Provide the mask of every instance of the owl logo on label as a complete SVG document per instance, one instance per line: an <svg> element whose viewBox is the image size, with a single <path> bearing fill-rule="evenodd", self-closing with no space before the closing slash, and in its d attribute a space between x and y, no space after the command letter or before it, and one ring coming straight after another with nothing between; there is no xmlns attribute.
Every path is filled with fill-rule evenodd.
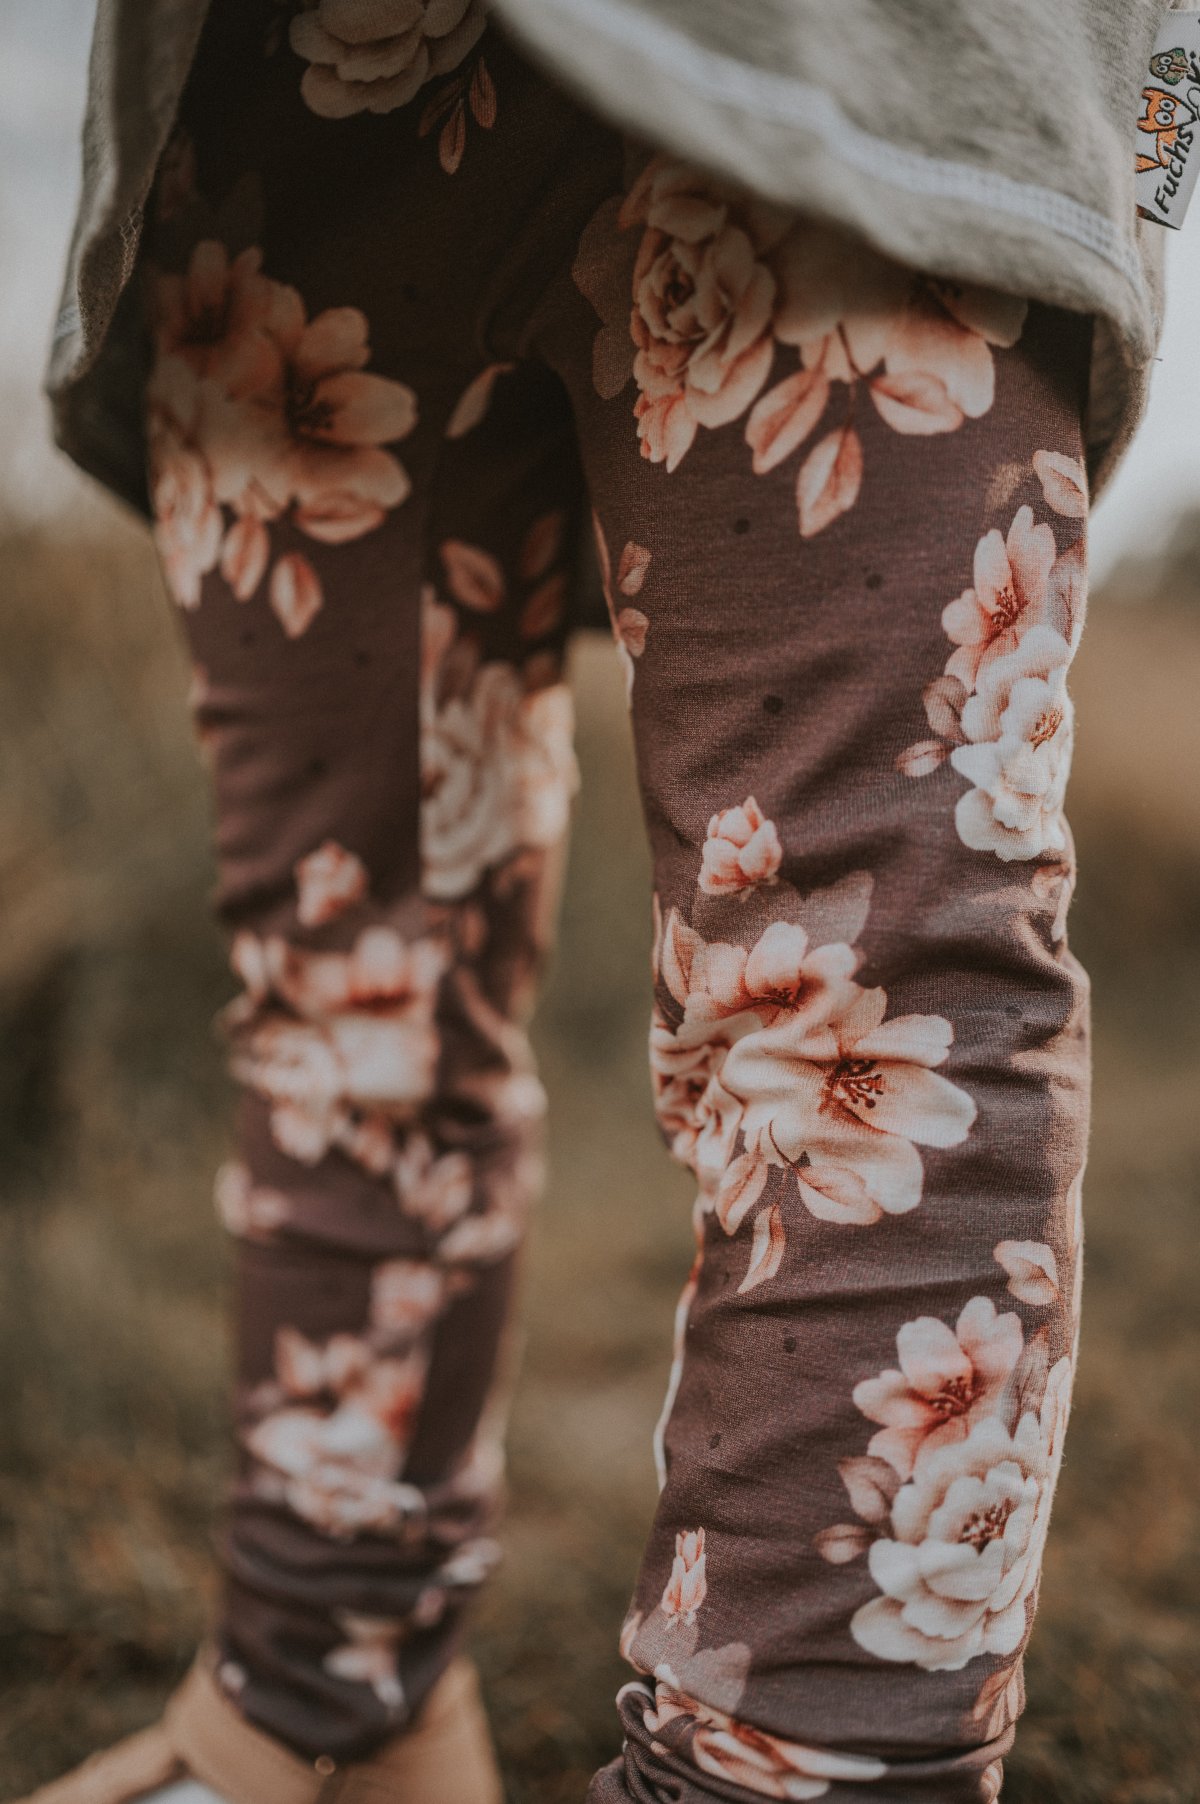
<svg viewBox="0 0 1200 1804"><path fill-rule="evenodd" d="M1151 57L1149 66L1151 74L1159 80L1174 85L1188 73L1190 66L1183 46L1176 46L1169 50L1159 52Z"/></svg>
<svg viewBox="0 0 1200 1804"><path fill-rule="evenodd" d="M1136 168L1139 173L1160 168L1172 169L1172 163L1184 160L1191 145L1192 129L1197 118L1197 110L1180 96L1161 87L1148 86L1142 90L1144 108L1137 121L1138 130L1149 140L1137 151Z"/></svg>

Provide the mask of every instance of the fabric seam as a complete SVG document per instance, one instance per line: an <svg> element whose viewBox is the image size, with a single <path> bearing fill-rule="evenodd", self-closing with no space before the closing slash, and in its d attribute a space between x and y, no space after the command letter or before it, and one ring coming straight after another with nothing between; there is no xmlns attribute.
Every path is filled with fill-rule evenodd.
<svg viewBox="0 0 1200 1804"><path fill-rule="evenodd" d="M899 146L871 135L848 118L832 94L813 84L755 67L701 45L673 28L650 20L618 0L597 7L596 0L555 0L561 11L572 13L581 24L627 47L631 45L705 99L799 126L839 161L890 185L930 197L973 202L1033 222L1073 239L1115 267L1139 294L1143 291L1137 251L1104 215L1054 189Z"/></svg>

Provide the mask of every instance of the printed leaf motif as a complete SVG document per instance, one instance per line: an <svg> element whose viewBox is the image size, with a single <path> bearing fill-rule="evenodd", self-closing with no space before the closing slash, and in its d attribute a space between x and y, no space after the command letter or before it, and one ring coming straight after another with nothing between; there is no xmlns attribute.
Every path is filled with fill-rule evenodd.
<svg viewBox="0 0 1200 1804"><path fill-rule="evenodd" d="M765 393L752 407L744 436L753 453L752 467L755 474L765 474L789 456L812 432L821 418L829 397L830 384L822 368L801 370Z"/></svg>
<svg viewBox="0 0 1200 1804"><path fill-rule="evenodd" d="M739 1294L744 1293L776 1275L782 1260L785 1244L785 1237L780 1204L776 1202L768 1209L761 1212L756 1219L749 1268L739 1288Z"/></svg>
<svg viewBox="0 0 1200 1804"><path fill-rule="evenodd" d="M735 1234L750 1211L761 1197L768 1175L768 1168L765 1161L753 1154L742 1153L728 1165L723 1175L715 1200L715 1211L718 1220L728 1235Z"/></svg>
<svg viewBox="0 0 1200 1804"><path fill-rule="evenodd" d="M962 424L965 416L950 396L942 380L930 373L904 372L875 377L869 384L870 393L880 415L893 430L906 435L929 435L954 430Z"/></svg>
<svg viewBox="0 0 1200 1804"><path fill-rule="evenodd" d="M1033 455L1033 465L1048 505L1064 517L1081 519L1086 516L1088 508L1087 479L1082 463L1076 459L1049 450L1040 450Z"/></svg>
<svg viewBox="0 0 1200 1804"><path fill-rule="evenodd" d="M531 526L522 543L518 567L521 578L530 582L545 574L561 553L565 520L562 512L557 510L539 517Z"/></svg>
<svg viewBox="0 0 1200 1804"><path fill-rule="evenodd" d="M914 743L897 756L897 768L901 773L910 777L920 777L930 774L942 764L949 754L950 748L940 739L926 739Z"/></svg>
<svg viewBox="0 0 1200 1804"><path fill-rule="evenodd" d="M961 743L964 738L961 722L962 710L968 698L966 687L959 677L943 675L935 679L925 687L922 698L928 722L934 732L955 743Z"/></svg>
<svg viewBox="0 0 1200 1804"><path fill-rule="evenodd" d="M900 1487L900 1475L887 1461L868 1455L843 1459L838 1462L838 1470L856 1512L866 1523L881 1524L889 1518L893 1500Z"/></svg>
<svg viewBox="0 0 1200 1804"><path fill-rule="evenodd" d="M860 491L863 469L862 443L853 428L847 426L828 433L819 441L802 464L797 481L797 499L801 537L813 537L854 505Z"/></svg>
<svg viewBox="0 0 1200 1804"><path fill-rule="evenodd" d="M480 423L487 413L496 379L514 367L511 363L499 362L487 366L464 390L451 415L445 430L446 438L458 440Z"/></svg>
<svg viewBox="0 0 1200 1804"><path fill-rule="evenodd" d="M309 560L300 553L291 553L280 559L272 571L269 589L270 604L280 621L287 636L293 638L301 636L323 604L323 595L320 582Z"/></svg>
<svg viewBox="0 0 1200 1804"><path fill-rule="evenodd" d="M520 629L523 636L531 639L540 637L556 628L562 621L566 582L565 575L559 574L542 582L529 598L521 614Z"/></svg>
<svg viewBox="0 0 1200 1804"><path fill-rule="evenodd" d="M221 573L238 601L246 601L255 593L265 573L270 553L269 535L265 524L251 515L234 521L225 536L220 563Z"/></svg>
<svg viewBox="0 0 1200 1804"><path fill-rule="evenodd" d="M497 97L494 83L482 57L477 64L471 78L469 90L469 99L472 113L481 127L488 129L494 125L497 114Z"/></svg>
<svg viewBox="0 0 1200 1804"><path fill-rule="evenodd" d="M505 590L503 574L496 559L483 549L456 539L447 539L440 548L451 594L464 605L482 612L493 612L501 605Z"/></svg>
<svg viewBox="0 0 1200 1804"><path fill-rule="evenodd" d="M861 1556L870 1546L873 1538L866 1527L861 1524L835 1524L814 1536L814 1546L823 1559L833 1564L845 1564Z"/></svg>
<svg viewBox="0 0 1200 1804"><path fill-rule="evenodd" d="M1019 1300L1032 1305L1044 1306L1053 1303L1060 1294L1056 1259L1052 1249L1043 1242L1006 1240L997 1244L993 1255L1009 1275L1008 1290Z"/></svg>
<svg viewBox="0 0 1200 1804"><path fill-rule="evenodd" d="M461 163L466 143L466 110L460 99L456 104L439 137L439 161L446 174L455 174Z"/></svg>
<svg viewBox="0 0 1200 1804"><path fill-rule="evenodd" d="M618 564L617 579L620 592L630 598L637 596L642 588L651 557L650 551L645 547L631 541L626 543Z"/></svg>

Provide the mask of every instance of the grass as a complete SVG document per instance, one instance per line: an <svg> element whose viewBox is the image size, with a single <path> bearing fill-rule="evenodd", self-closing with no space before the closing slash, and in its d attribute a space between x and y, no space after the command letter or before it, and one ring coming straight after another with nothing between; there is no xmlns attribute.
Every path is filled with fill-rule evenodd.
<svg viewBox="0 0 1200 1804"><path fill-rule="evenodd" d="M209 911L208 799L183 706L188 674L176 625L139 532L102 520L67 533L0 531L0 921L0 1361L0 1796L13 1796L151 1715L189 1657L213 1583L207 1542L223 1471L226 1252L210 1212L211 1171L227 1149L230 1095L210 1017L232 987ZM1030 1704L1004 1793L1010 1804L1192 1804L1200 1795L1200 1520L1195 1439L1200 1416L1200 1109L1200 709L1200 609L1096 599L1074 684L1081 722L1072 810L1083 870L1071 938L1096 980L1097 1118L1088 1184L1084 1343L1077 1400L1029 1667ZM480 1612L476 1642L514 1804L577 1804L590 1771L616 1750L617 1634L654 1493L649 1437L665 1383L672 1306L690 1255L689 1188L657 1143L644 1068L649 916L620 677L607 646L587 641L576 662L584 777L561 941L537 1029L553 1105L552 1181L534 1232L523 1303L526 1344L512 1427L507 1562Z"/></svg>

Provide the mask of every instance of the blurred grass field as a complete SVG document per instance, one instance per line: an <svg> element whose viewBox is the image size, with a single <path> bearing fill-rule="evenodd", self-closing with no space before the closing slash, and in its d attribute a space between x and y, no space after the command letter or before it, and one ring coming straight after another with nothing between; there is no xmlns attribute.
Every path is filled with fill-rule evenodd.
<svg viewBox="0 0 1200 1804"><path fill-rule="evenodd" d="M7 1799L149 1717L190 1656L211 1583L207 1539L223 1471L226 1250L211 1213L211 1173L227 1148L229 1091L210 1017L231 991L222 944L209 918L208 796L185 712L188 667L143 534L97 513L67 531L0 529L0 1763L0 1795ZM1029 1669L1030 1705L1004 1794L1011 1804L1189 1804L1200 1798L1200 585L1194 557L1096 600L1073 686L1081 719L1071 806L1083 873L1071 920L1072 943L1094 975L1097 1040L1096 1129L1088 1178L1084 1342L1076 1404ZM608 645L586 639L575 662L583 778L561 944L537 1029L553 1104L552 1181L535 1229L523 1300L527 1342L512 1428L508 1560L481 1613L476 1641L514 1804L577 1804L591 1769L616 1751L617 1634L654 1493L649 1437L666 1380L672 1307L690 1256L689 1186L658 1145L644 1067L649 916L621 678Z"/></svg>

